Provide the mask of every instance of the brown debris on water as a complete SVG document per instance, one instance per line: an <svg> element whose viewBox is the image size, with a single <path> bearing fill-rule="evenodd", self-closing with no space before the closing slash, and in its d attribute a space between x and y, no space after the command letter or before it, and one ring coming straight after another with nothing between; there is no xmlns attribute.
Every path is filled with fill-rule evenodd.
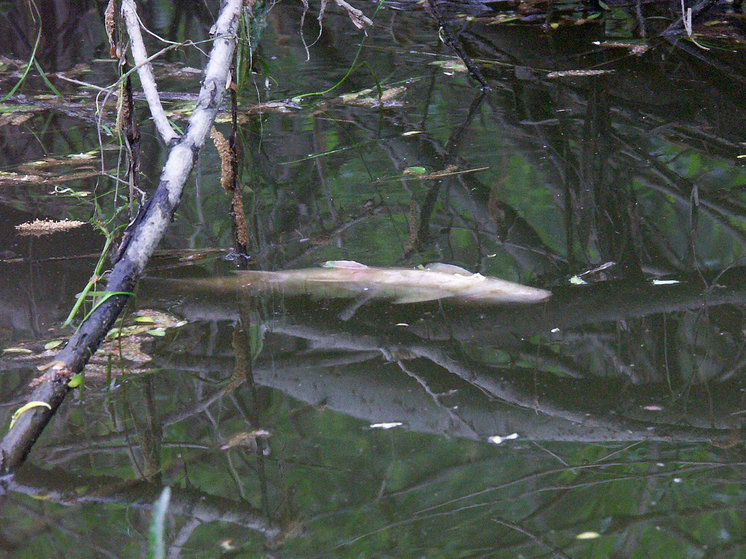
<svg viewBox="0 0 746 559"><path fill-rule="evenodd" d="M66 231L83 226L86 222L65 219L61 221L49 220L41 220L37 219L31 222L26 222L15 226L15 229L22 235L26 235L43 236Z"/></svg>
<svg viewBox="0 0 746 559"><path fill-rule="evenodd" d="M341 95L337 100L343 104L371 108L385 108L402 107L404 103L401 97L408 89L404 86L399 86L383 89L378 92L372 89L364 89L360 91Z"/></svg>
<svg viewBox="0 0 746 559"><path fill-rule="evenodd" d="M256 449L256 439L267 439L272 435L269 431L262 429L258 429L253 431L241 433L231 438L227 443L220 447L221 450L228 450L231 448L238 446L245 446Z"/></svg>
<svg viewBox="0 0 746 559"><path fill-rule="evenodd" d="M587 77L596 76L614 73L614 70L583 69L576 69L572 70L567 70L550 72L545 76L549 79L553 79L565 77Z"/></svg>
<svg viewBox="0 0 746 559"><path fill-rule="evenodd" d="M35 116L35 113L31 111L27 112L15 112L8 114L0 115L0 126L17 126L25 122Z"/></svg>

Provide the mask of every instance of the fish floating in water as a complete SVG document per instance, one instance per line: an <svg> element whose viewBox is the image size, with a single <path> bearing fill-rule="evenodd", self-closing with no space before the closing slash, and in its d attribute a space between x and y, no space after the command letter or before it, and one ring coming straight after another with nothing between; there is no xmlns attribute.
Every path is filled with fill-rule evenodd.
<svg viewBox="0 0 746 559"><path fill-rule="evenodd" d="M357 298L366 301L376 299L387 300L396 304L424 302L443 299L486 304L513 303L534 303L547 300L551 295L551 291L525 286L504 280L470 272L454 265L436 264L414 269L369 267L353 261L329 261L319 268L271 272L259 271L238 271L235 276L218 280L193 280L209 289L247 290L256 294L281 293L287 296L308 295L317 298Z"/></svg>

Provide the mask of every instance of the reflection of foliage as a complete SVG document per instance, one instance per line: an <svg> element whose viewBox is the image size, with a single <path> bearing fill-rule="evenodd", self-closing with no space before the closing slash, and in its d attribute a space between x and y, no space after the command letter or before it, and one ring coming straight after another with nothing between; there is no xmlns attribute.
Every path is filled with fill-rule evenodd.
<svg viewBox="0 0 746 559"><path fill-rule="evenodd" d="M305 50L291 32L299 14L277 7L261 30L265 42L244 55L244 79L272 72L272 89L243 100L241 138L252 257L264 269L312 266L323 260L349 258L380 265L413 265L438 259L501 277L551 286L566 305L541 310L479 316L440 307L406 319L412 326L433 315L432 331L393 329L395 311L360 311L342 327L312 330L335 322L317 301L306 324L292 322L297 310L288 302L262 302L261 318L248 325L233 304L225 321L192 324L158 342L163 370L105 382L91 374L82 403L70 406L34 459L46 467L63 466L72 480L53 470L48 486L33 479L5 494L0 544L18 557L52 556L64 547L66 556L139 555L145 547L151 504L165 482L185 499L168 526L169 541L185 556L216 556L221 549L255 555L277 546L281 556L542 557L741 556L744 548L740 384L744 366L743 299L716 299L744 283L721 273L744 255L746 171L732 162L742 153L744 115L731 86L719 84L684 56L655 48L642 58L602 49L581 57L561 43L526 26L519 29L523 46L510 39L513 28L466 27L461 34L497 91L476 101L464 75L444 75L453 68L429 64L438 48L435 30L418 15L401 15L387 28L373 29L361 56L384 85L405 88L402 106L347 102L373 85L368 75L351 74L345 95L303 109L282 99L337 84L355 56L344 27L327 17L322 55L305 64ZM35 102L33 117L3 124L2 170L28 174L18 163L42 161L46 151L66 155L96 148L91 98L76 103ZM170 247L229 247L230 228L215 152L205 154L168 239ZM109 196L93 177L60 172L30 186L13 183L1 192L4 205L56 218L89 218L92 207L62 203L53 186ZM23 331L17 318L30 310L55 317L54 302L8 294L16 336L44 337L47 324ZM71 300L60 274L27 274L4 282ZM254 374L237 377L231 321L246 327L253 359L238 360ZM687 300L663 299L658 308L650 279L687 279ZM20 406L28 373L2 375L6 414ZM606 27L628 35L635 20L617 8L603 15ZM569 66L615 69L604 76L544 78ZM569 293L568 279L577 276L603 292L596 300ZM142 173L155 182L162 155L151 139ZM183 8L171 27L176 37L205 14ZM222 448L236 436L269 430L267 442ZM283 535L247 529L247 518L281 524ZM404 429L370 430L373 420L392 421L409 412ZM165 64L177 89L186 73L181 64ZM514 433L520 438L490 447L483 437ZM560 38L589 45L588 35L560 29ZM229 265L201 262L200 274ZM597 540L576 540L580 532L599 532ZM205 501L215 506L203 517L195 512ZM179 261L175 274L197 274ZM350 346L332 346L343 333ZM280 331L295 326L308 337Z"/></svg>
<svg viewBox="0 0 746 559"><path fill-rule="evenodd" d="M576 558L590 552L603 558L620 546L638 550L636 557L644 557L644 550L669 549L668 557L685 557L723 544L723 532L729 533L729 546L743 546L743 492L740 488L739 462L727 451L708 445L543 443L539 446L519 438L497 447L474 441L455 440L396 429L389 431L370 430L365 422L275 394L261 405L261 425L271 432L268 455L258 458L250 448L237 446L222 452L216 448L233 434L246 428L248 391L242 388L218 400L205 380L170 371L156 380L175 396L159 405L158 413L164 425L162 466L166 481L176 485L175 497L185 492L178 486L209 489L206 503L220 495L235 499L240 494L257 508L265 491L276 515L284 508L289 523L302 510L303 535L283 542L283 556L304 557L317 553L343 557L397 552L397 556L429 556L437 550L444 556L487 554L497 557L539 557L549 546ZM146 383L135 378L125 383L126 399L113 404L108 413L95 401L78 420L102 426L87 442L69 438L48 441L43 451L48 465L62 465L84 477L68 482L78 489L67 500L102 500L94 521L48 492L43 476L19 478L31 494L47 495L46 501L18 498L3 508L5 537L19 531L21 521L30 531L50 517L57 519L49 534L37 536L17 551L31 556L47 546L65 545L62 534L86 530L85 544L73 556L90 556L96 548L114 549L125 541L136 547L124 525L144 534L138 545L144 547L150 514L130 507L127 522L118 511L133 497L109 479L91 485L101 473L128 476L115 457L127 453L136 461L142 459L138 443L127 440L131 422L124 414L133 413L137 421L146 414ZM187 536L195 558L225 540L247 553L261 550L261 539L201 515L202 522L191 521L188 508L177 508L168 541ZM587 530L600 533L598 540L579 541L574 536ZM230 500L222 503L222 514L230 515ZM242 506L236 500L234 517ZM147 494L157 496L156 485Z"/></svg>

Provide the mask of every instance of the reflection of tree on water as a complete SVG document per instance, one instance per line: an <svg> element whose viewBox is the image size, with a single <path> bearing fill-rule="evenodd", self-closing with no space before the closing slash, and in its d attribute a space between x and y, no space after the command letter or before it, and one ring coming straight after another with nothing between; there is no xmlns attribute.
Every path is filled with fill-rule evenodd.
<svg viewBox="0 0 746 559"><path fill-rule="evenodd" d="M133 509L150 509L153 505L162 489L162 484L143 481L135 481L125 482L121 479L110 477L76 477L61 469L42 469L28 465L19 470L7 484L4 491L35 495L67 505L93 503L100 505L120 504ZM172 495L170 503L170 512L192 518L200 523L213 522L226 522L247 528L263 534L269 539L277 538L280 529L263 518L260 512L245 503L215 496L191 489L182 490L177 488ZM89 492L83 494L78 490L84 485L92 488Z"/></svg>
<svg viewBox="0 0 746 559"><path fill-rule="evenodd" d="M159 376L129 380L125 405L114 401L108 412L118 418L106 436L88 435L85 440L63 433L39 447L37 458L48 464L78 468L90 460L103 465L125 451L138 460L146 451L141 437L134 437L127 415L156 416L163 433L161 465L165 479L182 478L199 489L218 461L225 464L221 493L231 479L250 503L260 502L260 478L252 459L258 449L238 446L220 454L216 450L236 433L259 426L272 430L265 461L267 502L272 512L288 498L290 511L301 507L306 545L364 545L380 531L404 535L439 527L445 516L466 522L458 535L470 534L469 523L499 520L552 542L544 530L530 527L545 521L571 536L588 529L580 508L624 503L627 490L641 508L614 517L603 534L621 537L630 527L669 522L681 516L695 520L742 509L725 502L685 511L665 502L654 510L643 496L665 494L673 478L701 486L701 492L742 463L713 445L730 446L734 436L727 414L740 408L740 395L729 386L711 391L719 414L713 416L707 402L691 399L685 409L644 410L661 402L661 389L628 388L622 401L619 381L561 378L508 367L498 373L448 343L425 341L394 323L400 319L385 308L363 308L345 324L335 318L338 308L308 310L289 301L270 303L284 306L284 312L269 312L261 344L252 336L255 355L245 353L228 321L237 307L228 307L221 323L194 323L176 339L167 340L158 354ZM272 538L278 530L244 504L177 489L174 512L186 532L215 522L248 525ZM157 484L129 483L119 490L116 481L82 477L71 480L51 472L52 502L63 487L103 486L104 501L79 489L73 501L132 504L137 510L158 493ZM403 429L379 438L381 444L360 462L358 442L339 444L346 437L360 437L372 444L364 426L385 421L403 422ZM696 306L700 294L682 289L641 305L633 314ZM49 496L44 476L23 471L8 490ZM519 433L505 450L468 446L468 439ZM150 380L173 397L161 404L147 403ZM308 503L308 488L289 489L288 479L305 480L307 474L319 488ZM596 442L595 451L578 457L562 441ZM404 485L385 474L389 461L399 469L413 461ZM335 411L362 419L339 431L330 423ZM510 536L506 530L500 547L521 549L534 539ZM474 313L464 312L453 336L465 336L466 324L480 322ZM439 439L444 448L417 438L419 432L454 436L457 440ZM96 423L106 421L102 406L92 403L87 420ZM330 525L354 523L344 536L323 534ZM741 300L743 293L727 290L717 302ZM425 458L427 452L448 452L436 466ZM251 362L252 389L239 366ZM515 324L515 332L538 326L529 319L527 325ZM515 516L517 503L534 513ZM574 326L583 323L582 311L572 318ZM342 453L346 460L329 460L331 453ZM613 300L600 316L610 317ZM201 355L202 348L213 347L213 355ZM452 543L461 547L467 541L458 536ZM89 390L96 392L97 381L91 378ZM653 446L636 448L643 439ZM433 310L436 324L443 313ZM354 520L363 513L367 522ZM214 335L216 344L204 343ZM604 291L591 285L587 291ZM593 324L599 316L586 317Z"/></svg>
<svg viewBox="0 0 746 559"><path fill-rule="evenodd" d="M317 384L305 382L293 388L298 368L311 367L321 378L331 373L322 390L344 390L326 360L340 351L355 363L379 359L378 352L391 363L398 363L405 374L435 366L426 378L451 378L449 391L458 377L487 395L486 404L494 398L536 413L581 423L592 418L608 421L607 412L614 408L620 415L610 420L624 440L630 427L623 420L627 405L616 399L621 381L659 386L653 391L641 391L639 398L652 397L676 409L678 394L704 382L729 380L739 366L730 355L737 355L737 345L723 336L706 348L702 347L704 336L716 333L705 330L708 316L718 314L724 307L743 304L744 296L737 269L729 276L720 277L716 288L702 284L700 278L674 285L620 283L558 288L548 303L509 307L453 306L397 307L363 306L348 320L339 320L341 305L332 305L329 310L287 299L263 322L268 331L287 339L270 352L273 366L267 373L263 354L256 363L258 379L308 402L329 401L329 396L306 389ZM237 316L228 299L220 306L214 292L204 306L198 300L184 300L174 309L194 320L235 320ZM715 413L706 406L700 409L686 398L677 405L688 412L687 423L711 427L717 424L727 431L734 425L727 415L737 410L738 402L727 403L727 399L719 403L732 411ZM168 367L193 367L216 371L226 364L210 365L210 357L176 353L163 357ZM665 413L651 414L650 424L677 424L684 418L671 408ZM376 422L397 414L388 410L372 417L353 407L345 412ZM618 329L618 324L647 324L646 329L630 333L627 343ZM564 399L585 389L595 396L578 404ZM540 375L549 388L538 391L530 375ZM488 436L490 428L471 428L471 435ZM356 374L351 384L361 390L366 383ZM655 318L665 322L670 330L653 328ZM657 434L644 430L630 436L646 438ZM377 380L371 392L380 394L397 392L383 391ZM179 293L179 283L168 283L170 292ZM660 344L665 344L666 360L661 363ZM287 373L288 383L274 384ZM411 406L417 416L424 406ZM521 421L526 437L531 430ZM462 410L476 403L458 404ZM361 401L371 401L372 396L360 396ZM401 404L406 408L414 393ZM694 435L686 427L680 434ZM156 294L159 290L157 281L152 288ZM414 369L407 363L414 358ZM427 390L420 395L427 400Z"/></svg>
<svg viewBox="0 0 746 559"><path fill-rule="evenodd" d="M573 535L597 526L599 516L583 510L604 510L603 534L617 539L620 556L641 543L651 525L702 556L710 548L738 553L742 496L736 484L742 470L740 378L743 374L743 269L719 275L743 253L742 171L729 163L742 151L744 113L730 84L717 82L692 59L654 49L639 59L609 51L578 58L568 46L588 47L592 33L585 29L525 39L529 31L470 25L460 34L497 92L480 102L469 87L444 88L442 72L409 85L405 109L366 110L338 103L286 116L249 114L245 150L251 159L253 218L252 252L266 269L307 266L334 251L353 251L359 233L373 230L377 237L362 252L381 262L450 261L478 271L553 288L553 301L536 308L361 307L344 324L334 303L261 302L265 309L209 296L177 305L194 323L156 345L161 373L118 380L108 389L91 375L82 405L69 405L35 451L38 462L93 474L71 480L53 470L47 478L31 468L5 486L4 502L35 512L39 523L48 522L44 507L56 502L97 503L93 515L113 506L140 507L155 500L161 482L188 486L174 501L179 546L222 523L258 527L270 536L300 511L309 526L300 544L313 550L369 546L372 550L454 548L478 556L561 554L581 556ZM29 297L18 296L17 273L6 270L4 310L18 324L33 324L32 308L54 322L71 297L56 274L35 274ZM202 229L171 236L175 246L220 245L221 233L211 226L212 194L202 189L183 205L184 215L201 216ZM337 61L351 59L344 33L330 18L322 48ZM268 442L218 451L237 434L249 434L262 427L273 433ZM617 73L594 77L547 77L547 71L600 65ZM2 379L8 412L17 407L27 374ZM455 174L419 180L402 172L414 164L437 172L455 166ZM156 481L131 482L132 494L98 475L107 468L119 475ZM409 19L390 24L391 35L419 40ZM33 191L14 192L12 203L27 209L40 207ZM367 425L402 420L405 428L380 435ZM474 440L513 433L520 437L491 448ZM277 15L278 30L298 21L293 11ZM678 286L652 285L639 278L682 280ZM50 213L67 211L62 202L41 200ZM70 116L50 119L50 128L67 129ZM49 498L48 503L18 500L21 492ZM575 274L593 285L570 287L566 281ZM701 533L731 533L729 544ZM677 488L686 487L687 505L679 505ZM105 485L104 498L83 488ZM330 155L278 166L326 151ZM34 327L33 338L42 340L46 328ZM489 165L489 173L459 173ZM371 85L356 75L350 86ZM508 66L483 64L487 56ZM418 227L404 226L415 213ZM372 169L356 173L360 160ZM139 304L149 303L146 285Z"/></svg>

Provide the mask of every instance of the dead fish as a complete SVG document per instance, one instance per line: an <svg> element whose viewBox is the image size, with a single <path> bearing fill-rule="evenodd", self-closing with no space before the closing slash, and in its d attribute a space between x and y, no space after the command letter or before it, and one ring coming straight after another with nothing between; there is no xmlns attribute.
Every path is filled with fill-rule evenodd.
<svg viewBox="0 0 746 559"><path fill-rule="evenodd" d="M207 280L205 287L232 290L245 289L257 294L277 292L288 296L307 295L319 298L356 298L364 300L381 299L397 304L416 303L445 299L463 302L484 303L534 303L547 300L551 295L550 291L526 286L500 279L470 272L457 266L444 264L433 264L423 268L383 268L369 267L353 261L328 261L320 268L271 272L257 271L240 271L234 277L222 279L216 286L213 280Z"/></svg>

